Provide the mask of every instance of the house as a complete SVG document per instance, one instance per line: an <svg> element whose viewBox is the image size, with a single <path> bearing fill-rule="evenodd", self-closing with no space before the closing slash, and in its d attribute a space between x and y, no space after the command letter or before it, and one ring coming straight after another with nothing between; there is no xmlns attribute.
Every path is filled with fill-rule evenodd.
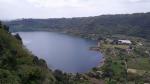
<svg viewBox="0 0 150 84"><path fill-rule="evenodd" d="M129 40L115 40L111 43L116 44L125 44L129 45L133 43Z"/></svg>
<svg viewBox="0 0 150 84"><path fill-rule="evenodd" d="M133 43L129 40L118 40L118 43L121 44L131 44Z"/></svg>
<svg viewBox="0 0 150 84"><path fill-rule="evenodd" d="M11 33L11 35L15 36L17 33Z"/></svg>

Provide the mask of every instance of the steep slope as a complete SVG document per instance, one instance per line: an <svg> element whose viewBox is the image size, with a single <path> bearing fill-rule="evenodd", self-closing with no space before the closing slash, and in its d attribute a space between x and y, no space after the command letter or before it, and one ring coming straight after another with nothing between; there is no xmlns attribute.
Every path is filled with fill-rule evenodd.
<svg viewBox="0 0 150 84"><path fill-rule="evenodd" d="M13 36L7 31L8 29L7 27L0 24L0 83L5 84L52 84L56 81L55 80L54 76L53 76L51 71L49 71L46 64L44 60L40 59L39 59L35 56L34 56L27 51L22 45L21 41L16 39L17 38Z"/></svg>

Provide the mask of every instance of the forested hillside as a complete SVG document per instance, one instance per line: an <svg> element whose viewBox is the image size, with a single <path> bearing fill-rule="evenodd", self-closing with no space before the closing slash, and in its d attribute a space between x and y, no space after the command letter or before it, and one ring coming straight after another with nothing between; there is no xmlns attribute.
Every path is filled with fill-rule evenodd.
<svg viewBox="0 0 150 84"><path fill-rule="evenodd" d="M55 80L51 73L47 68L47 66L44 60L40 59L39 59L35 56L34 56L28 52L25 48L23 48L22 44L21 39L16 38L16 37L11 35L8 30L9 28L1 24L0 25L0 83L3 84L39 84L46 83L44 84L50 83L54 83Z"/></svg>
<svg viewBox="0 0 150 84"><path fill-rule="evenodd" d="M13 31L23 31L40 30L57 31L73 33L82 36L88 36L89 38L93 37L96 39L100 36L108 36L116 34L119 34L133 36L142 37L148 39L150 39L150 13L137 13L133 14L129 14L111 15L104 15L92 17L71 18L64 18L56 19L58 18L46 19L26 19L16 20L7 22L3 22L7 25L10 26L12 32Z"/></svg>

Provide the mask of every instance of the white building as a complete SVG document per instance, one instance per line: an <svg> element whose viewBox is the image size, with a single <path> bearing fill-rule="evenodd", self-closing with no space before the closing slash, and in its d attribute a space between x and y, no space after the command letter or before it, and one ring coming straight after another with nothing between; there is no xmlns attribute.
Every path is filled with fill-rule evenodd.
<svg viewBox="0 0 150 84"><path fill-rule="evenodd" d="M17 33L11 33L11 35L15 36Z"/></svg>
<svg viewBox="0 0 150 84"><path fill-rule="evenodd" d="M118 43L121 44L131 44L133 43L129 40L118 40Z"/></svg>

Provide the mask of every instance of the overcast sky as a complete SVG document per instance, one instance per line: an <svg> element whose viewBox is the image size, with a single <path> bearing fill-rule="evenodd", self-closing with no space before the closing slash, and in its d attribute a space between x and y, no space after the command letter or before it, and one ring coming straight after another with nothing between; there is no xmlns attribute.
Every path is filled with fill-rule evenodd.
<svg viewBox="0 0 150 84"><path fill-rule="evenodd" d="M146 12L150 12L150 0L0 0L0 19L2 20L6 20L24 18L59 18L64 17L68 18L69 17L80 17L95 16L103 14L118 14L127 13Z"/></svg>

